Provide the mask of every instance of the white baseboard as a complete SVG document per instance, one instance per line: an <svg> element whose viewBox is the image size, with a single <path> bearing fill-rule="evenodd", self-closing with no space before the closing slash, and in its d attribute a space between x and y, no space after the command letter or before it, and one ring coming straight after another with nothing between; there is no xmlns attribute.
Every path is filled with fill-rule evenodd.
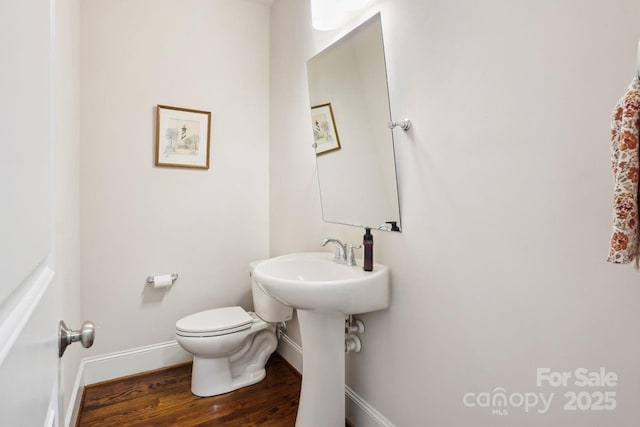
<svg viewBox="0 0 640 427"><path fill-rule="evenodd" d="M345 385L346 403L346 417L355 427L396 427L390 421L349 387Z"/></svg>
<svg viewBox="0 0 640 427"><path fill-rule="evenodd" d="M192 355L181 348L175 340L166 342L84 359L81 363L84 364L83 383L87 385L152 370L163 368L192 360Z"/></svg>
<svg viewBox="0 0 640 427"><path fill-rule="evenodd" d="M355 427L395 427L393 424L349 387L345 385L346 405L345 409L347 418ZM280 355L292 366L301 373L303 360L302 355L302 347L285 334L281 334L277 350Z"/></svg>
<svg viewBox="0 0 640 427"><path fill-rule="evenodd" d="M276 351L293 367L300 373L302 373L303 362L302 355L302 347L294 341L286 334L282 333L279 340L277 349Z"/></svg>
<svg viewBox="0 0 640 427"><path fill-rule="evenodd" d="M81 403L84 386L96 383L135 374L171 366L192 360L192 355L181 348L175 340L156 344L84 359L80 363L74 386L65 418L65 427L75 426Z"/></svg>

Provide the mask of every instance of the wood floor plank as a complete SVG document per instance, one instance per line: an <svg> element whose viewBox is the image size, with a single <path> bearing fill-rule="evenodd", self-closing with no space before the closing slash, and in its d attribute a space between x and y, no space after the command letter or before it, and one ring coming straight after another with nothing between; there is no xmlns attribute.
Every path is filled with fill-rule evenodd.
<svg viewBox="0 0 640 427"><path fill-rule="evenodd" d="M119 426L144 427L155 426L162 427L177 426L181 427L200 426L259 427L257 426L294 427L300 392L301 378L275 353L267 363L267 377L260 383L222 395L205 398L196 397L190 392L191 364L149 373L148 375L131 377L94 386L89 386L85 389L84 402L79 418L78 426L104 427Z"/></svg>

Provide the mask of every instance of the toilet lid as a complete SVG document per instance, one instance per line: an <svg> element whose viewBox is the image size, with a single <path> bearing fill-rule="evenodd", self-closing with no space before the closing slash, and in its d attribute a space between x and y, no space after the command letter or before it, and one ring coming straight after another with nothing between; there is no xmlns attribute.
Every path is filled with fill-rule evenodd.
<svg viewBox="0 0 640 427"><path fill-rule="evenodd" d="M226 307L203 311L184 317L176 322L176 327L177 331L201 334L208 334L227 331L234 332L246 329L252 326L253 319L245 310L238 306Z"/></svg>

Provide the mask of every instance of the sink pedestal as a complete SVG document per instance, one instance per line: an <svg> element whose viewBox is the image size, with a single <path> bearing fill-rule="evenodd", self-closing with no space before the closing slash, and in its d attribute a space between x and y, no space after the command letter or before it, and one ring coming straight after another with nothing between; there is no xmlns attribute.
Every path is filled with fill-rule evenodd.
<svg viewBox="0 0 640 427"><path fill-rule="evenodd" d="M269 295L287 306L297 309L302 338L303 352L303 375L300 401L296 423L296 427L345 427L345 315L365 313L386 309L389 305L389 268L380 264L374 264L373 271L364 271L360 266L349 266L335 261L332 253L319 253L303 253L284 255L261 262L255 268L252 276L258 286Z"/></svg>
<svg viewBox="0 0 640 427"><path fill-rule="evenodd" d="M303 351L303 369L301 393L296 422L296 427L344 427L345 423L345 315L340 312L326 312L297 309L301 332Z"/></svg>

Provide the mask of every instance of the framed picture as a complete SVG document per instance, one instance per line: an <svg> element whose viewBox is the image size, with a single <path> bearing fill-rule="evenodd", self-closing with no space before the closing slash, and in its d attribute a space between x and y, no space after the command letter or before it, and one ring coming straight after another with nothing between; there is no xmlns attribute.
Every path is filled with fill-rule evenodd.
<svg viewBox="0 0 640 427"><path fill-rule="evenodd" d="M328 103L311 107L312 125L313 129L314 145L316 151L316 155L324 154L332 151L339 150L341 147L339 138L331 105L332 104Z"/></svg>
<svg viewBox="0 0 640 427"><path fill-rule="evenodd" d="M157 109L156 132L156 147L155 166L194 168L209 169L210 130L211 112L159 105Z"/></svg>

